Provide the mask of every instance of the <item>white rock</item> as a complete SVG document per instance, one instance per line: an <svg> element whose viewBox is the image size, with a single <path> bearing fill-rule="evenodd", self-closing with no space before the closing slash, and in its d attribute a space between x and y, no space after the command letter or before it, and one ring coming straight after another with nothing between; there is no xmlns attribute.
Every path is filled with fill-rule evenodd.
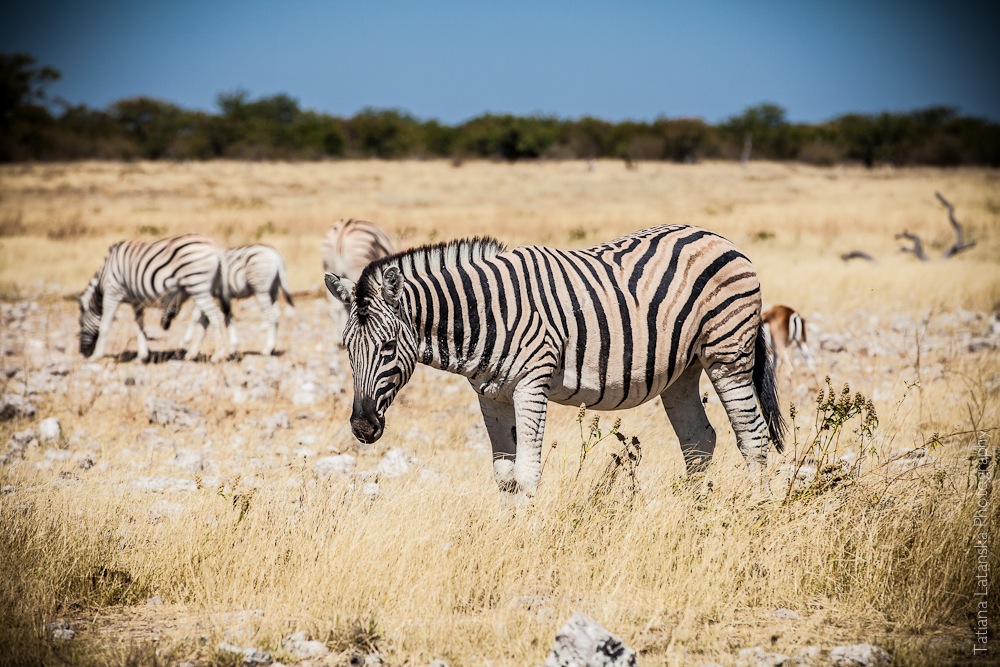
<svg viewBox="0 0 1000 667"><path fill-rule="evenodd" d="M376 482L368 482L363 485L362 489L362 493L367 496L373 497L379 496L381 492L379 484Z"/></svg>
<svg viewBox="0 0 1000 667"><path fill-rule="evenodd" d="M150 398L146 405L150 423L154 423L162 425L171 425L185 427L193 427L202 419L203 414L199 411L182 406L166 399Z"/></svg>
<svg viewBox="0 0 1000 667"><path fill-rule="evenodd" d="M193 473L201 472L204 468L204 456L199 452L192 450L180 449L172 461L172 465L183 470Z"/></svg>
<svg viewBox="0 0 1000 667"><path fill-rule="evenodd" d="M636 667L637 660L635 651L628 647L617 637L610 633L591 618L581 612L576 612L557 634L554 645L545 662L545 667Z"/></svg>
<svg viewBox="0 0 1000 667"><path fill-rule="evenodd" d="M147 606L162 606L164 603L163 599L158 595L156 595L146 599L145 604Z"/></svg>
<svg viewBox="0 0 1000 667"><path fill-rule="evenodd" d="M759 646L740 650L738 654L738 664L746 665L749 667L783 667L790 662L790 657L783 654L767 652Z"/></svg>
<svg viewBox="0 0 1000 667"><path fill-rule="evenodd" d="M284 648L300 659L314 658L326 656L329 652L328 648L324 643L317 640L309 640L305 632L297 632L285 639L283 643Z"/></svg>
<svg viewBox="0 0 1000 667"><path fill-rule="evenodd" d="M3 394L0 398L0 421L20 417L29 418L34 416L37 411L34 405L21 395L9 393Z"/></svg>
<svg viewBox="0 0 1000 667"><path fill-rule="evenodd" d="M217 650L231 653L242 654L243 658L241 664L246 666L267 665L272 665L274 662L272 657L266 652L250 647L242 647L226 642L220 642L217 646Z"/></svg>
<svg viewBox="0 0 1000 667"><path fill-rule="evenodd" d="M313 468L320 477L329 477L335 475L341 475L348 476L353 473L356 465L356 458L348 454L342 454L333 456L324 457L316 461Z"/></svg>
<svg viewBox="0 0 1000 667"><path fill-rule="evenodd" d="M892 658L883 648L865 643L835 647L829 651L829 660L837 667L878 667L892 664Z"/></svg>
<svg viewBox="0 0 1000 667"><path fill-rule="evenodd" d="M61 428L59 420L53 417L49 417L41 421L39 425L38 432L40 440L44 443L49 443L54 441L58 441L61 437Z"/></svg>
<svg viewBox="0 0 1000 667"><path fill-rule="evenodd" d="M796 621L800 620L799 614L792 610L787 608L779 608L772 612L772 617L777 620L783 620Z"/></svg>
<svg viewBox="0 0 1000 667"><path fill-rule="evenodd" d="M287 429L291 428L290 420L285 410L268 416L264 421L265 430L272 432L281 429Z"/></svg>
<svg viewBox="0 0 1000 667"><path fill-rule="evenodd" d="M821 649L815 646L805 646L799 650L793 658L798 664L811 665L819 663L822 653Z"/></svg>
<svg viewBox="0 0 1000 667"><path fill-rule="evenodd" d="M386 452L377 467L378 474L385 477L392 478L404 476L412 470L417 461L401 448L393 448Z"/></svg>
<svg viewBox="0 0 1000 667"><path fill-rule="evenodd" d="M32 429L27 429L13 433L12 438L15 443L23 445L28 445L35 439L36 435L35 431Z"/></svg>
<svg viewBox="0 0 1000 667"><path fill-rule="evenodd" d="M75 635L75 631L71 629L70 624L66 621L57 621L49 624L48 627L49 633L52 639L57 640L67 640L72 639Z"/></svg>

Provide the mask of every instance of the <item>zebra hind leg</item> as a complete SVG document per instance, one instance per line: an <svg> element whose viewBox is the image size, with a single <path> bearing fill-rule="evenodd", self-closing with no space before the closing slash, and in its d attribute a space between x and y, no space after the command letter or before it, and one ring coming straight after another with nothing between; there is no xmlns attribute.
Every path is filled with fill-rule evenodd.
<svg viewBox="0 0 1000 667"><path fill-rule="evenodd" d="M265 317L267 332L267 338L261 354L265 356L271 355L275 349L277 333L279 322L279 308L277 304L277 290L273 289L269 292L257 292L256 297L257 301Z"/></svg>
<svg viewBox="0 0 1000 667"><path fill-rule="evenodd" d="M757 396L753 385L752 368L736 363L719 363L710 364L707 370L710 379L726 411L737 439L737 445L748 465L752 479L760 484L762 491L767 492L768 487L765 475L769 442L768 428L757 401Z"/></svg>
<svg viewBox="0 0 1000 667"><path fill-rule="evenodd" d="M223 329L228 330L231 339L233 333L230 325L225 322L223 316L210 293L200 293L192 296L195 306L202 314L200 319L201 327L201 335L197 337L196 342L192 345L192 349L189 353L193 358L197 356L205 332L209 323L218 331L218 344L211 358L212 361L221 361L227 357L227 341ZM229 352L233 352L234 348L230 341Z"/></svg>
<svg viewBox="0 0 1000 667"><path fill-rule="evenodd" d="M694 361L677 380L661 393L661 400L669 420L678 438L688 474L705 472L712 458L716 444L716 433L707 416L699 389L699 383L703 368L700 362Z"/></svg>

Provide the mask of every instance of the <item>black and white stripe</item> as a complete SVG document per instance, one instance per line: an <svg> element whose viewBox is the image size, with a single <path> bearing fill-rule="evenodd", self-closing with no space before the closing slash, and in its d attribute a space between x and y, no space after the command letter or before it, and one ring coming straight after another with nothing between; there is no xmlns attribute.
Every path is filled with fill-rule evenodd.
<svg viewBox="0 0 1000 667"><path fill-rule="evenodd" d="M760 280L748 259L729 241L705 229L673 225L644 230L588 249L569 251L532 245L508 250L492 239L472 239L414 249L370 264L356 284L330 273L325 276L331 293L352 306L344 337L354 373L355 395L351 424L357 438L372 443L384 429L384 413L419 362L466 376L476 391L494 450L494 473L500 488L534 493L540 475L542 441L548 401L607 410L633 407L659 396L678 436L689 471L701 470L712 456L716 438L701 401L698 378L705 370L728 413L740 449L750 466L759 471L766 462L768 441L781 451L782 427L772 370L761 333Z"/></svg>
<svg viewBox="0 0 1000 667"><path fill-rule="evenodd" d="M134 307L139 357L144 360L149 359L149 349L143 329L144 309L151 306L158 307L181 296L191 298L212 324L217 326L223 343L222 328L227 325L230 312L229 297L225 280L226 262L223 250L212 240L203 236L191 234L148 242L124 241L111 245L102 265L78 299L80 308L80 352L91 359L103 356L108 333L119 305L124 302ZM219 344L213 358L222 358L225 354L224 344ZM197 356L197 344L190 354Z"/></svg>
<svg viewBox="0 0 1000 667"><path fill-rule="evenodd" d="M376 224L354 218L338 220L327 232L323 240L321 252L324 271L355 281L359 279L365 267L372 262L394 253L393 244L387 233ZM338 336L338 344L342 340L340 336L347 319L347 310L339 301L330 298L330 311L334 324L334 330Z"/></svg>
<svg viewBox="0 0 1000 667"><path fill-rule="evenodd" d="M280 291L290 305L295 306L287 284L285 260L278 250L266 244L253 244L227 249L225 253L227 267L226 276L226 285L231 299L255 298L265 316L267 331L267 337L261 353L268 356L274 351L279 321L278 295ZM186 299L186 295L180 294L168 304L163 316L162 327L167 330ZM190 323L180 346L185 348L194 336L197 324L207 325L205 317L196 305ZM231 344L235 349L237 342L235 326L229 326Z"/></svg>

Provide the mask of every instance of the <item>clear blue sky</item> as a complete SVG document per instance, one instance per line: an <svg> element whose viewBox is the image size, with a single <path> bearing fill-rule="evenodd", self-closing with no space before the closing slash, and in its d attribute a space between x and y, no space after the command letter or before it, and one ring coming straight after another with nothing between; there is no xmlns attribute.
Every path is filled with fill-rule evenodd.
<svg viewBox="0 0 1000 667"><path fill-rule="evenodd" d="M963 114L1000 120L1000 2L852 0L658 2L562 0L472 2L368 0L306 0L221 2L213 0L8 0L0 5L0 52L28 52L64 74L48 91L70 102L100 109L121 98L144 95L170 101L185 108L217 111L216 95L244 88L252 98L286 92L305 108L347 117L367 106L401 108L421 118L456 123L486 112L541 113L567 118L589 115L612 120L694 116L714 123L764 100L782 105L792 121L816 122L847 112L906 111L933 105L956 106Z"/></svg>

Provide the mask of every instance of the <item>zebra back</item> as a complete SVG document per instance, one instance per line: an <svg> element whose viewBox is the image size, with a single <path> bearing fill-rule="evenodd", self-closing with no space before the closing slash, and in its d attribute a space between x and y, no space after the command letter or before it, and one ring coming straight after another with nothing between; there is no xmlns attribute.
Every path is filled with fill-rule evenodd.
<svg viewBox="0 0 1000 667"><path fill-rule="evenodd" d="M290 300L285 279L285 262L280 252L271 246L264 244L253 244L226 249L227 270L226 274L230 297L236 299L247 298L259 293L269 293L277 283Z"/></svg>
<svg viewBox="0 0 1000 667"><path fill-rule="evenodd" d="M210 238L195 233L150 241L123 241L112 245L96 278L100 293L115 289L121 296L122 303L153 305L166 295L179 290L189 293L216 292L221 281L221 271L225 263L223 250Z"/></svg>
<svg viewBox="0 0 1000 667"><path fill-rule="evenodd" d="M352 218L339 220L327 231L322 244L322 259L324 271L357 281L365 267L374 261L395 253L393 244L387 233L374 223Z"/></svg>

